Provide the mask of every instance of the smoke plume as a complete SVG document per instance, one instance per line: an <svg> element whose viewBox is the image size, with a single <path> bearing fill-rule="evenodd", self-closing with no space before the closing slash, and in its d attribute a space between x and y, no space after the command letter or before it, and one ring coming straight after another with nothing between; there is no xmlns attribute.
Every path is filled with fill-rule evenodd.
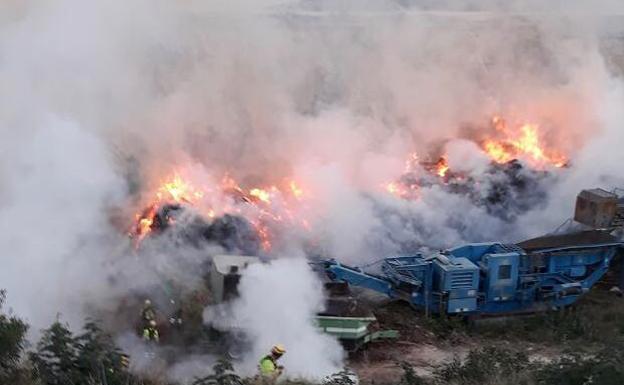
<svg viewBox="0 0 624 385"><path fill-rule="evenodd" d="M269 217L272 246L260 252L275 262L252 268L242 282L242 297L234 309L235 320L253 331L253 359L278 341L290 350L284 360L295 374L316 375L329 371L339 358L333 342L315 332L309 320L321 302L320 288L301 260L279 259L282 255L320 254L359 264L392 254L449 247L466 242L497 240L512 242L550 231L572 215L574 197L581 188L621 186L622 142L622 4L618 1L585 2L376 0L303 1L35 0L0 3L0 251L0 287L8 290L8 304L39 331L59 315L76 327L86 315L113 313L127 296L149 296L164 278L192 285L201 282L209 256L225 250L222 244L206 242L190 246L174 236L162 237L136 252L126 233L165 180L177 172L205 192L194 209L206 218L208 211L228 207L254 225ZM569 167L534 170L528 165L515 174L491 166L479 143L494 115L514 124L535 123L543 143L567 155ZM257 186L281 186L294 179L303 193L299 204L261 209L217 188L226 174L246 191ZM450 170L462 173L470 183L468 191L434 182L421 165L407 170L404 163L415 153L425 162L447 154ZM400 179L421 180L415 200L389 194L385 186ZM530 188L515 189L518 178L528 181ZM261 307L269 293L278 297ZM133 327L118 325L120 335ZM168 304L166 294L154 301Z"/></svg>
<svg viewBox="0 0 624 385"><path fill-rule="evenodd" d="M250 348L244 352L241 361L241 369L253 375L261 358L269 353L272 347L277 344L285 345L287 352L280 361L287 369L284 374L290 377L302 377L312 379L317 379L340 371L343 355L341 347L335 339L322 333L315 324L314 316L325 308L322 286L303 258L278 259L270 264L252 264L244 273L239 286L240 298L222 308L217 309L209 307L204 313L205 321L218 327L233 332L243 332L250 343Z"/></svg>

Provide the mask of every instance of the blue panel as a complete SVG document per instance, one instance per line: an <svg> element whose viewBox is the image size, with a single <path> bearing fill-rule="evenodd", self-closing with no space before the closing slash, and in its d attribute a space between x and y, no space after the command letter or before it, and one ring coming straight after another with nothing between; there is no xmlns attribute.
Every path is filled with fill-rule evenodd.
<svg viewBox="0 0 624 385"><path fill-rule="evenodd" d="M587 270L586 266L572 266L571 268L570 266L569 272L568 272L571 277L581 277L585 275Z"/></svg>
<svg viewBox="0 0 624 385"><path fill-rule="evenodd" d="M573 303L599 280L608 269L611 260L622 245L619 241L614 243L557 247L535 250L528 254L516 245L493 243L472 244L450 250L442 255L438 254L425 257L419 254L413 256L389 258L384 261L381 275L368 274L360 269L347 266L334 261L325 261L325 268L331 279L344 281L383 293L391 297L409 300L413 305L426 308L435 312L442 310L449 313L476 312L485 314L544 310L566 306Z"/></svg>
<svg viewBox="0 0 624 385"><path fill-rule="evenodd" d="M487 255L484 259L487 269L487 274L486 289L488 301L509 301L515 299L518 281L519 255L516 253L507 253L505 254L495 254Z"/></svg>
<svg viewBox="0 0 624 385"><path fill-rule="evenodd" d="M451 299L448 301L447 312L450 313L458 313L473 312L477 310L477 302L476 298L465 298L461 299Z"/></svg>
<svg viewBox="0 0 624 385"><path fill-rule="evenodd" d="M448 250L449 253L453 256L466 258L474 262L474 261L478 260L485 254L491 251L498 243L475 243L467 245L458 247Z"/></svg>
<svg viewBox="0 0 624 385"><path fill-rule="evenodd" d="M365 287L385 294L393 297L393 287L391 283L381 278L367 274L356 269L335 263L334 265L328 267L327 271L331 272L334 276L333 280L347 282L353 285Z"/></svg>

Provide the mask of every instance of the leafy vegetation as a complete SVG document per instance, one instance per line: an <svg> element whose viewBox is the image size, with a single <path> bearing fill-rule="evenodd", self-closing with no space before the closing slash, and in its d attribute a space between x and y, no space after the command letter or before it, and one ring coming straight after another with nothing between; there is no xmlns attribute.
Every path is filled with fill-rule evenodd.
<svg viewBox="0 0 624 385"><path fill-rule="evenodd" d="M593 355L588 356L575 353L565 356L548 364L543 366L536 376L537 384L554 385L581 385L588 384L613 385L624 384L624 340L614 341Z"/></svg>
<svg viewBox="0 0 624 385"><path fill-rule="evenodd" d="M78 336L74 336L67 326L58 321L54 323L44 331L35 351L29 354L29 359L32 364L32 375L34 380L47 385L86 384L124 385L136 380L126 371L128 363L127 358L114 343L112 337L101 329L97 322L88 319L84 327L84 332Z"/></svg>
<svg viewBox="0 0 624 385"><path fill-rule="evenodd" d="M540 343L548 343L560 345L571 345L604 344L624 336L624 300L615 297L606 291L594 290L583 297L577 305L566 310L516 318L510 318L503 322L490 322L469 330L472 334L483 338L496 339L503 335L510 339Z"/></svg>
<svg viewBox="0 0 624 385"><path fill-rule="evenodd" d="M0 379L0 384L18 384L24 381L25 371L20 365L20 360L26 345L25 336L29 327L23 321L16 317L6 315L0 312ZM5 292L0 289L0 311L1 311L5 300Z"/></svg>
<svg viewBox="0 0 624 385"><path fill-rule="evenodd" d="M619 385L624 384L624 340L613 343L591 356L576 353L565 355L550 362L532 361L525 355L511 350L492 347L486 347L472 350L464 360L457 358L440 366L436 369L432 378L424 378L417 376L411 367L407 364L403 364L404 374L399 385L538 385L584 385L589 384L612 385Z"/></svg>
<svg viewBox="0 0 624 385"><path fill-rule="evenodd" d="M502 333L513 340L541 340L557 343L566 342L569 351L551 360L533 360L524 352L510 345L504 348L487 344L471 351L463 358L457 357L437 367L429 377L420 376L408 362L400 363L404 375L394 385L583 385L587 384L618 385L624 384L624 301L605 306L603 292L593 295L576 310L539 315L490 324L485 329L475 328L456 319L434 318L423 320L421 326L448 343L462 336L477 335L487 341ZM43 331L40 340L27 355L26 334L29 326L17 317L1 312L6 294L0 290L0 384L29 385L180 385L142 377L128 371L128 357L116 346L112 337L102 329L97 321L87 320L80 334L74 335L66 324L58 321ZM240 377L229 360L220 359L213 367L210 375L193 380L192 385L257 385L259 379ZM322 385L355 385L352 373L345 371L324 380ZM279 383L285 385L315 385L303 380L288 379Z"/></svg>
<svg viewBox="0 0 624 385"><path fill-rule="evenodd" d="M194 381L192 385L244 385L243 379L235 373L232 365L229 361L224 359L220 359L213 367L213 373L208 376Z"/></svg>
<svg viewBox="0 0 624 385"><path fill-rule="evenodd" d="M451 362L440 367L434 372L434 377L441 383L447 383L454 382L464 384L481 384L494 377L510 378L520 373L534 369L534 366L530 361L528 356L522 352L515 352L495 347L486 347L470 351L465 360L460 360L456 358Z"/></svg>

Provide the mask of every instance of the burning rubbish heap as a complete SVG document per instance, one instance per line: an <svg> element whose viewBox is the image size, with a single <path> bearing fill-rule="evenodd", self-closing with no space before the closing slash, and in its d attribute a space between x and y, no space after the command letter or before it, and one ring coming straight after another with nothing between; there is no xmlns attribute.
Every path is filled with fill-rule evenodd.
<svg viewBox="0 0 624 385"><path fill-rule="evenodd" d="M256 229L251 222L238 215L224 214L218 217L207 219L196 212L189 205L167 203L156 210L153 214L149 212L145 214L150 221L149 233L154 235L163 233L171 227L175 227L177 241L200 248L203 242L219 245L228 252L241 252L247 254L259 254L262 241ZM183 222L182 226L176 225Z"/></svg>
<svg viewBox="0 0 624 385"><path fill-rule="evenodd" d="M145 204L145 208L137 214L130 233L137 249L147 235L161 234L173 226L183 241L197 246L201 241L216 244L228 252L240 252L244 254L270 254L275 243L281 243L287 236L292 237L294 228L312 244L313 233L310 224L315 215L310 206L310 197L293 177L274 185L242 187L237 181L227 174L215 183L207 184L191 174L184 177L177 171L162 181L151 198ZM409 156L404 171L397 179L382 186L379 192L371 192L371 197L384 191L401 200L418 201L424 189L437 188L448 193L468 197L473 205L484 208L488 214L507 222L512 222L520 215L543 204L547 200L548 186L556 180L558 171L568 166L568 158L559 151L548 146L546 138L537 125L529 123L510 124L496 115L485 127L466 127L461 130L460 139L478 149L478 156L485 160L483 165L474 171L453 163L450 154L446 152L455 141L450 140L436 146L437 150L422 159L415 153Z"/></svg>
<svg viewBox="0 0 624 385"><path fill-rule="evenodd" d="M415 154L411 154L406 164L405 171L397 180L386 185L386 190L397 197L408 200L418 199L421 187L437 186L450 193L468 196L475 205L482 206L492 215L511 221L519 215L543 203L547 196L546 182L552 182L557 170L568 166L568 158L558 151L546 146L537 125L528 123L510 127L502 117L496 116L492 118L489 126L476 128L472 127L464 128L462 138L474 144L489 161L485 168L479 172L453 169L449 162L449 155L444 152L445 143L438 147L443 148L423 161Z"/></svg>
<svg viewBox="0 0 624 385"><path fill-rule="evenodd" d="M295 218L289 206L292 202L300 199L303 192L294 181L288 181L286 190L282 190L275 186L264 188L255 187L244 190L230 176L225 176L217 188L196 187L175 172L173 177L162 183L145 209L135 215L135 222L129 232L130 237L134 240L135 247L139 248L141 243L149 235L159 235L174 227L179 240L199 247L201 242L217 244L229 252L240 252L246 254L256 254L270 250L275 233L275 228L285 225L295 225L305 228L306 221Z"/></svg>

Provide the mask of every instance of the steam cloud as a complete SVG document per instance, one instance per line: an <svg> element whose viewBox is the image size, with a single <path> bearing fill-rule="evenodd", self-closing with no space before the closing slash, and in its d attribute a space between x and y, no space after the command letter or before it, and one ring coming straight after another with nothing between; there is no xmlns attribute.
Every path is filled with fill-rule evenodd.
<svg viewBox="0 0 624 385"><path fill-rule="evenodd" d="M147 290L163 275L195 279L211 249L149 249L139 257L131 254L123 224L152 193L163 176L175 169L191 169L201 181L228 173L244 184L273 183L295 175L309 194L311 238L325 253L350 262L361 262L421 248L442 248L466 242L500 239L510 242L549 231L571 215L574 196L580 188L621 186L622 143L621 22L622 6L620 1L586 2L517 2L350 1L290 2L238 0L221 2L146 0L85 2L78 0L12 1L0 4L0 248L2 252L0 287L8 289L8 304L37 330L48 325L59 312L76 327L87 314L113 309L126 292ZM481 176L486 165L472 144L458 141L466 125L477 126L494 115L539 124L549 141L571 157L571 167L542 182L546 197L509 221L497 216L464 195L453 194L435 185L422 188L420 199L410 203L384 193L380 186L401 175L406 157L413 151L423 155L445 145L451 166ZM297 260L279 260L268 266L254 268L244 280L236 319L255 333L254 355L278 340L289 346L288 364L293 371L328 370L339 357L332 342L311 332L308 321L320 298L317 285ZM254 297L279 284L281 309L273 309L286 327L272 330L277 319L258 309L250 319ZM281 245L280 254L302 254L301 234L294 234ZM305 339L308 349L304 354L289 323L299 323L313 340ZM290 272L302 282L279 281ZM312 306L301 306L301 298L308 298Z"/></svg>
<svg viewBox="0 0 624 385"><path fill-rule="evenodd" d="M280 361L288 371L285 375L317 378L340 371L343 357L341 348L336 340L318 330L314 320L315 314L325 309L322 286L303 258L286 258L277 260L270 264L256 264L249 267L242 277L239 288L240 298L220 309L207 308L203 316L207 322L228 331L244 331L251 342L250 349L244 353L241 369L253 375L261 357L269 353L273 345L280 343L286 346L287 352Z"/></svg>

